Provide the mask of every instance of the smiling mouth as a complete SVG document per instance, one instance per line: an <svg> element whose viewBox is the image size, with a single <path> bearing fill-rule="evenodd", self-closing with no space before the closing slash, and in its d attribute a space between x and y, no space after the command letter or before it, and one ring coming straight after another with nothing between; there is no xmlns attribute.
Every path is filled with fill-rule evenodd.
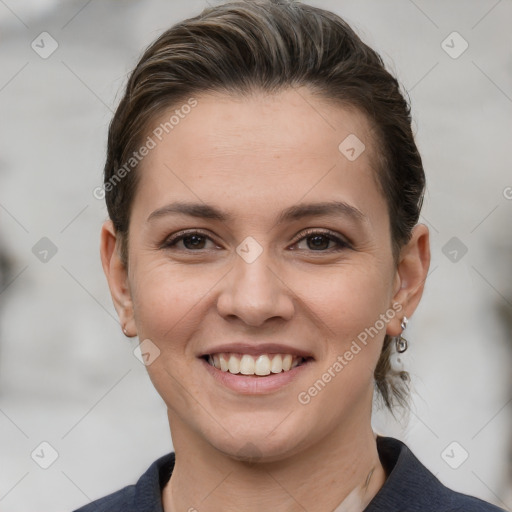
<svg viewBox="0 0 512 512"><path fill-rule="evenodd" d="M266 354L254 355L235 353L217 353L203 356L204 360L217 369L224 372L228 372L235 375L239 374L243 375L266 376L272 374L278 374L282 372L287 372L303 364L313 358L307 358L290 354Z"/></svg>

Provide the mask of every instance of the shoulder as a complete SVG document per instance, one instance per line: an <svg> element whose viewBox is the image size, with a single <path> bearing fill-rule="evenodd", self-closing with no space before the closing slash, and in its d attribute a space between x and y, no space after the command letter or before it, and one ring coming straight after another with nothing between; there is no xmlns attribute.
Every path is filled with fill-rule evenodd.
<svg viewBox="0 0 512 512"><path fill-rule="evenodd" d="M418 460L412 452L402 441L389 437L377 436L377 445L380 459L388 475L386 481L383 486L367 507L364 512L385 512L391 510L413 512L504 512L503 510L480 499L454 491L445 486Z"/></svg>
<svg viewBox="0 0 512 512"><path fill-rule="evenodd" d="M504 510L480 499L475 497L454 491L446 487L439 482L440 489L437 495L438 496L437 500L439 504L439 510L450 512L504 512Z"/></svg>
<svg viewBox="0 0 512 512"><path fill-rule="evenodd" d="M453 494L452 498L450 512L506 512L502 509L489 503L475 497L455 492L456 491L449 491Z"/></svg>
<svg viewBox="0 0 512 512"><path fill-rule="evenodd" d="M142 510L149 512L158 512L162 510L161 491L169 480L174 469L175 457L175 453L169 453L156 460L139 479L135 485L129 485L113 493L92 502L74 511L75 512L138 512Z"/></svg>

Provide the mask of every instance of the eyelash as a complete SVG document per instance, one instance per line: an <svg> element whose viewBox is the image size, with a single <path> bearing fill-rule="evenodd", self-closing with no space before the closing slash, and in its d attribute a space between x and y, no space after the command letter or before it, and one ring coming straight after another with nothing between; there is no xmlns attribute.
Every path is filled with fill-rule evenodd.
<svg viewBox="0 0 512 512"><path fill-rule="evenodd" d="M317 253L336 252L351 248L350 244L346 241L342 239L334 233L330 231L324 231L312 228L300 234L300 238L298 238L292 243L295 245L301 241L316 235L325 237L330 241L337 243L338 247L334 249L318 250L311 250L308 252L319 252ZM188 237L198 235L214 242L206 233L196 230L192 230L194 231L180 232L167 239L162 245L162 249L171 249L175 247L177 243ZM184 250L188 252L200 252L206 249L193 250L184 248Z"/></svg>

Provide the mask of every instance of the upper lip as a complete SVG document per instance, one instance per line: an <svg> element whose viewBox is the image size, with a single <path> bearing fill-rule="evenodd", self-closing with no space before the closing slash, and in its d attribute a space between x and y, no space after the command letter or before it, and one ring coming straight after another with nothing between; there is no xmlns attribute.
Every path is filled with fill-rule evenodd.
<svg viewBox="0 0 512 512"><path fill-rule="evenodd" d="M233 343L231 344L224 344L209 348L207 351L201 353L198 357L202 357L213 354L224 353L237 353L253 355L266 354L289 354L306 358L313 357L311 353L307 351L299 349L295 347L281 344L267 343Z"/></svg>

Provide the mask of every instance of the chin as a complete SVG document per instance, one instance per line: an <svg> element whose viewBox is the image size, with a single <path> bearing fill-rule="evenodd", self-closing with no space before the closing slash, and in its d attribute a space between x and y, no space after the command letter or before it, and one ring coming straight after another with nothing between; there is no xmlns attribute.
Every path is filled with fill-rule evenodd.
<svg viewBox="0 0 512 512"><path fill-rule="evenodd" d="M283 460L296 454L304 449L303 438L311 438L311 436L304 436L288 428L284 429L277 429L269 434L267 428L263 431L254 427L253 429L240 429L235 436L221 436L224 438L216 440L208 439L209 444L226 456L238 461L250 463L265 463Z"/></svg>
<svg viewBox="0 0 512 512"><path fill-rule="evenodd" d="M299 446L293 447L271 447L267 446L263 443L254 444L252 441L247 441L245 444L227 447L225 450L219 449L226 456L230 458L244 463L255 464L270 463L287 459L300 451Z"/></svg>

